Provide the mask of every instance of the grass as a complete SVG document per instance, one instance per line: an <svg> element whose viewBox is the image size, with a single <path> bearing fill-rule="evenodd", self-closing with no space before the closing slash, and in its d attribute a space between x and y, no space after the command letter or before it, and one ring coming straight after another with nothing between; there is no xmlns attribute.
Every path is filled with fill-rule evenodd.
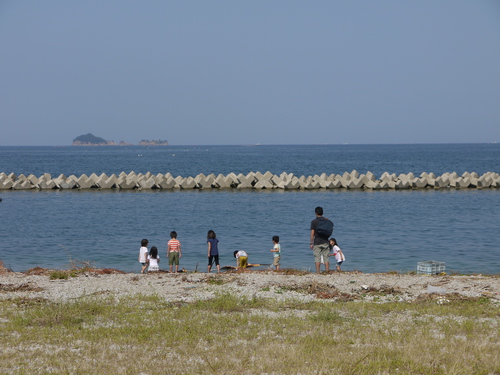
<svg viewBox="0 0 500 375"><path fill-rule="evenodd" d="M307 303L240 297L227 292L207 301L169 303L157 296L140 296L118 299L102 296L95 296L64 303L14 298L0 301L0 373L11 374L90 374L166 374L262 374L491 374L500 373L499 307L485 298L467 299L452 299L441 305L430 299L411 303L395 303L337 302L322 300Z"/></svg>
<svg viewBox="0 0 500 375"><path fill-rule="evenodd" d="M227 279L225 279L221 277L217 276L213 277L212 276L207 278L206 282L211 285L222 285L228 282Z"/></svg>
<svg viewBox="0 0 500 375"><path fill-rule="evenodd" d="M71 261L71 268L64 270L49 270L49 277L51 280L62 279L67 279L70 277L76 277L84 273L94 270L90 262L79 262Z"/></svg>

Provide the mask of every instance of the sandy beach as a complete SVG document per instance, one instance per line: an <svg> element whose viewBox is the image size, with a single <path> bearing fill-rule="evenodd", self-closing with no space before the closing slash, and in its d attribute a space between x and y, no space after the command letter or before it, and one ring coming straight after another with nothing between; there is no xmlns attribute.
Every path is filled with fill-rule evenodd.
<svg viewBox="0 0 500 375"><path fill-rule="evenodd" d="M315 299L372 301L377 302L414 301L424 298L434 298L443 301L460 298L485 297L500 302L500 277L480 275L439 275L434 276L407 274L381 273L368 274L357 272L333 272L329 274L317 274L288 270L280 273L269 271L257 271L233 272L217 274L197 273L157 273L153 274L115 273L107 274L110 270L91 270L66 279L51 279L47 271L37 274L2 271L0 275L0 299L23 298L38 298L53 301L63 301L77 299L88 296L131 296L139 294L160 296L167 301L181 301L188 302L209 299L221 293L231 293L243 296L278 300L305 301Z"/></svg>

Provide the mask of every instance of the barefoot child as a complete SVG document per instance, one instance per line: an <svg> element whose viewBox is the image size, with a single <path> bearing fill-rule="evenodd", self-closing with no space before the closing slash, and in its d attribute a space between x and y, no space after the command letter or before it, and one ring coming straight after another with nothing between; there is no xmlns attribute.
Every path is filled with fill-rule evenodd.
<svg viewBox="0 0 500 375"><path fill-rule="evenodd" d="M345 261L345 257L342 251L339 247L335 238L330 238L329 242L330 250L332 253L327 256L335 256L336 262L336 267L337 271L341 271L341 264Z"/></svg>
<svg viewBox="0 0 500 375"><path fill-rule="evenodd" d="M141 246L139 254L138 260L142 265L141 273L145 272L148 265L148 248L147 250L148 240L146 239L142 239L141 242Z"/></svg>
<svg viewBox="0 0 500 375"><path fill-rule="evenodd" d="M216 238L216 234L213 230L209 230L207 235L208 251L208 273L212 272L211 271L212 265L215 262L217 269L218 274L220 271L219 259L218 244L219 240Z"/></svg>
<svg viewBox="0 0 500 375"><path fill-rule="evenodd" d="M280 269L281 248L281 247L279 243L279 236L274 236L273 235L272 240L274 244L273 249L269 250L274 253L273 261L273 265L276 267L276 271L279 271Z"/></svg>
<svg viewBox="0 0 500 375"><path fill-rule="evenodd" d="M248 256L246 252L242 250L238 251L234 251L234 256L236 259L237 270L246 268L248 264Z"/></svg>
<svg viewBox="0 0 500 375"><path fill-rule="evenodd" d="M181 244L180 243L177 239L177 232L173 231L170 234L171 240L168 241L167 255L169 259L169 263L170 271L172 274L173 266L174 264L175 266L175 271L177 274L179 266L179 261L182 256L181 248Z"/></svg>

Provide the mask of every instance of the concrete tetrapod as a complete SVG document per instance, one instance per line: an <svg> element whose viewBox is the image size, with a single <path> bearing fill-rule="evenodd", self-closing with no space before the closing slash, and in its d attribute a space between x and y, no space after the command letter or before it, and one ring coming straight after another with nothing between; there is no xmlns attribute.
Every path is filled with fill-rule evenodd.
<svg viewBox="0 0 500 375"><path fill-rule="evenodd" d="M226 176L222 174L217 175L211 174L207 176L201 173L195 177L188 177L178 176L174 179L170 173L153 175L149 172L137 174L133 171L129 173L121 172L118 177L114 174L108 177L105 173L76 176L72 175L68 177L62 174L53 179L50 174L45 173L38 177L32 174L27 176L23 174L17 175L13 173L8 174L4 172L0 172L0 190L19 190L36 189L40 190L67 189L149 189L160 189L164 190L175 189L274 189L291 190L302 189L306 190L343 188L348 189L370 189L374 190L387 189L479 189L500 188L500 174L495 172L487 172L480 176L476 173L465 172L460 176L455 172L447 172L437 177L434 173L423 172L417 177L412 173L396 175L384 172L378 180L370 171L363 175L354 170L349 173L327 175L326 173L297 177L291 173L283 172L279 175L274 175L269 171L264 173L258 172L250 172L246 175L230 173Z"/></svg>

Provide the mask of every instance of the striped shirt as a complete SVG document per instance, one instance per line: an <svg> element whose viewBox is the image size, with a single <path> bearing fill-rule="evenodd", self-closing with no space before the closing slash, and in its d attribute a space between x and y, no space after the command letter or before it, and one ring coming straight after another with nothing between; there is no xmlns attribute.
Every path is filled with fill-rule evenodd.
<svg viewBox="0 0 500 375"><path fill-rule="evenodd" d="M180 244L180 242L176 239L172 239L168 241L168 244L169 252L179 252Z"/></svg>

